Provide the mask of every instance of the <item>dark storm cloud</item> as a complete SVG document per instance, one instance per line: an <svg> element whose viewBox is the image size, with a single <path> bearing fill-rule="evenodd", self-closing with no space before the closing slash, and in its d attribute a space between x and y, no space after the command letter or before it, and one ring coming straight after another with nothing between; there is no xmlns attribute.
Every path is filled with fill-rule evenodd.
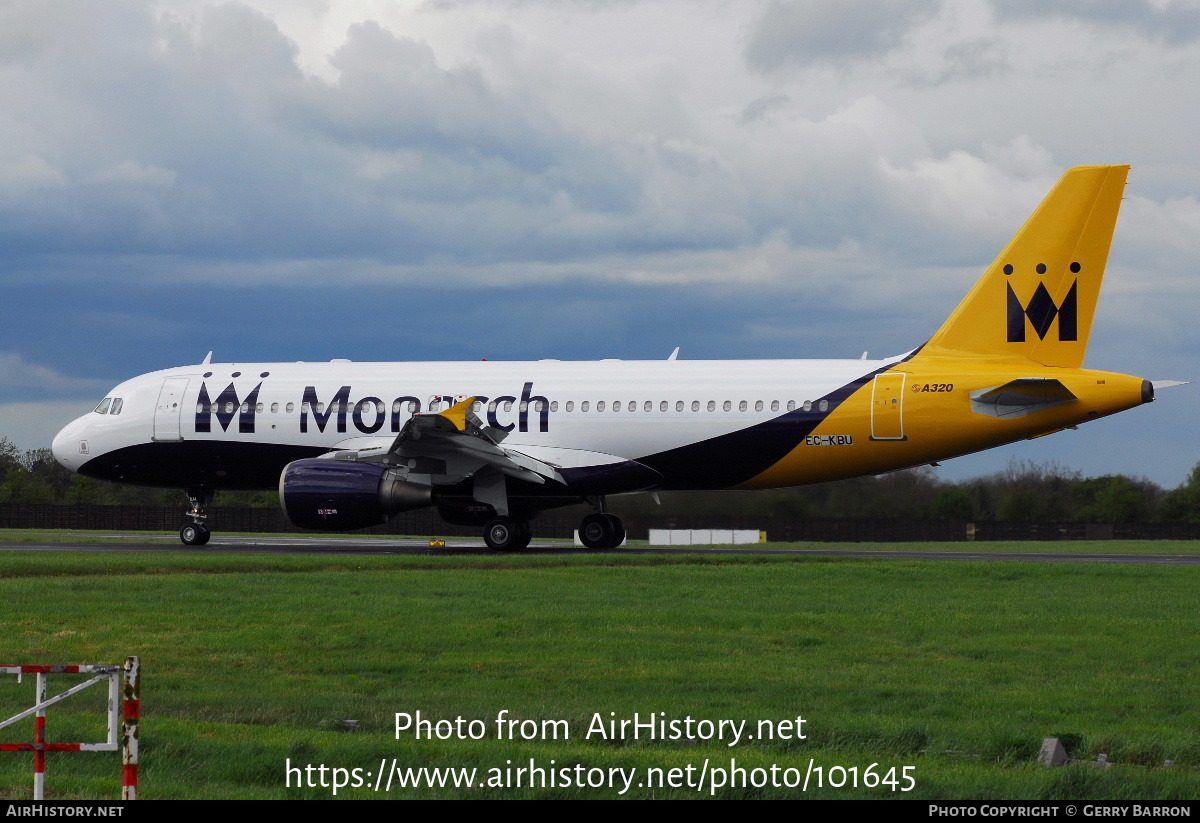
<svg viewBox="0 0 1200 823"><path fill-rule="evenodd" d="M296 47L262 14L234 3L206 9L194 24L156 18L134 4L63 3L59 11L92 34L75 42L43 24L35 6L11 13L13 28L30 36L7 49L0 61L0 104L7 114L0 141L0 251L17 255L114 252L228 259L365 257L407 263L435 257L473 260L562 253L567 249L620 241L621 221L606 218L634 213L641 199L640 181L624 159L571 133L530 95L498 92L476 68L442 69L428 44L393 34L370 22L353 25L331 61L339 76L330 82L303 75L296 65ZM579 231L573 218L597 216L587 232Z"/></svg>

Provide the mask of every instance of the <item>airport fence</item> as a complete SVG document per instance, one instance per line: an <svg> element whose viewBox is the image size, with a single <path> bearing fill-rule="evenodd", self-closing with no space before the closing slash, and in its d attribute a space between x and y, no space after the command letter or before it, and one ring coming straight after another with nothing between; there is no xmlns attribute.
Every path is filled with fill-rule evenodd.
<svg viewBox="0 0 1200 823"><path fill-rule="evenodd" d="M631 539L646 539L649 529L753 529L767 532L770 541L855 542L930 542L971 540L984 541L1015 540L1200 539L1200 523L1129 523L1107 524L1002 522L996 521L912 520L881 518L809 518L713 515L684 516L668 514L648 516L623 515ZM29 504L0 504L0 528L138 531L176 531L182 523L184 507ZM209 523L216 533L246 532L293 533L300 531L289 524L278 508L227 507L215 506L209 509ZM398 514L388 523L362 530L366 533L439 537L480 535L479 527L444 524L433 509ZM533 525L537 537L570 539L587 508L580 506L541 513Z"/></svg>

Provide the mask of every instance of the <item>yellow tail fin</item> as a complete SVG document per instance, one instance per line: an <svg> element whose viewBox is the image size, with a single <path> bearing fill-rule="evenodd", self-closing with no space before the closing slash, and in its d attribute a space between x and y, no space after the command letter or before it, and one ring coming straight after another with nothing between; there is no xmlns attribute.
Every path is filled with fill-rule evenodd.
<svg viewBox="0 0 1200 823"><path fill-rule="evenodd" d="M955 311L921 351L921 356L955 355L1026 358L1044 365L1079 368L1082 364L1129 166L1088 166L1068 170Z"/></svg>

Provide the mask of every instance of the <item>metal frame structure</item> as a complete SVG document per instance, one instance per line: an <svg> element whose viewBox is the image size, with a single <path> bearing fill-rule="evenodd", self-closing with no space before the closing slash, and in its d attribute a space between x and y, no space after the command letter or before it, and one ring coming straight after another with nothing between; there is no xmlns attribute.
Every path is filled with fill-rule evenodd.
<svg viewBox="0 0 1200 823"><path fill-rule="evenodd" d="M140 658L128 657L124 664L106 665L0 665L0 674L36 674L35 705L1 722L0 729L35 715L35 740L31 743L0 743L0 751L31 751L35 753L34 774L34 800L43 800L45 792L45 753L49 751L122 751L122 800L133 800L137 798L140 701ZM106 741L99 743L50 743L46 741L46 709L106 679L108 683L108 724ZM91 678L52 697L48 697L48 675L59 674L93 674Z"/></svg>

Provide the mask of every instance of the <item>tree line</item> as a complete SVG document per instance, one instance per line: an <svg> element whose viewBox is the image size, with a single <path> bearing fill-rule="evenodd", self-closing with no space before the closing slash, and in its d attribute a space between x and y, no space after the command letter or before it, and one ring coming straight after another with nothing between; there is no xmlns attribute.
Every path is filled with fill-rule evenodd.
<svg viewBox="0 0 1200 823"><path fill-rule="evenodd" d="M942 480L928 467L797 488L743 492L663 492L660 507L646 495L611 497L612 510L628 515L689 514L806 518L898 518L924 520L1003 521L1083 523L1200 522L1200 463L1179 487L1167 490L1147 479L1115 475L1085 478L1080 472L1049 463L1014 462L996 474L960 481ZM186 502L179 490L144 488L91 479L68 471L54 459L49 449L20 450L6 438L0 438L0 503L182 506ZM278 494L265 492L221 492L216 503L222 506L278 507Z"/></svg>

